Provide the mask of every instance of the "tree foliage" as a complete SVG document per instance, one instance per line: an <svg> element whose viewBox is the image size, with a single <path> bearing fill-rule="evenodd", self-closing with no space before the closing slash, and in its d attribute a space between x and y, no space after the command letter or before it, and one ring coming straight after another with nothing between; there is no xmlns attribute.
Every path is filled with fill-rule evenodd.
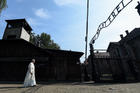
<svg viewBox="0 0 140 93"><path fill-rule="evenodd" d="M6 8L7 6L7 0L0 0L0 12L1 14L2 10Z"/></svg>
<svg viewBox="0 0 140 93"><path fill-rule="evenodd" d="M35 35L35 33L32 33L31 35L30 42L35 45L38 46L40 46L42 48L55 49L60 49L60 46L52 40L51 41L51 36L50 35L45 33L41 33L40 35Z"/></svg>

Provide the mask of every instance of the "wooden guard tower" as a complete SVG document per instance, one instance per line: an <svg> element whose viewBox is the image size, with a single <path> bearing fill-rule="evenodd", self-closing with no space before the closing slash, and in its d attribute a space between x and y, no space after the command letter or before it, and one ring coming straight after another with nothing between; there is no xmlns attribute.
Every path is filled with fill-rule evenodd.
<svg viewBox="0 0 140 93"><path fill-rule="evenodd" d="M16 19L12 20L6 20L7 24L3 37L3 39L23 39L27 41L28 41L30 40L30 36L32 29L25 19Z"/></svg>

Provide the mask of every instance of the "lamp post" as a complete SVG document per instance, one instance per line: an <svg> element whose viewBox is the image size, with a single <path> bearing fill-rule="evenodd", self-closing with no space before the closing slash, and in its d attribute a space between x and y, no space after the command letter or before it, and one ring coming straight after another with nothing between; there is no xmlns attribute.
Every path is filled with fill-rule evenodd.
<svg viewBox="0 0 140 93"><path fill-rule="evenodd" d="M138 5L134 8L137 9L138 14L140 15L140 2L138 0Z"/></svg>
<svg viewBox="0 0 140 93"><path fill-rule="evenodd" d="M85 43L86 41L85 50L85 61L87 58L87 51L88 39L88 26L89 14L89 0L87 0L87 12L86 25L86 32Z"/></svg>

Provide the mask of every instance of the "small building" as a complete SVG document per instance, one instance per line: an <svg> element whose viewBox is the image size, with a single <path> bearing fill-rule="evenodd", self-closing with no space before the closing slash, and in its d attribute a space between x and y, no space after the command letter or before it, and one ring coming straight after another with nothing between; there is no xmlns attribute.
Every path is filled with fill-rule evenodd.
<svg viewBox="0 0 140 93"><path fill-rule="evenodd" d="M24 80L27 70L28 65L32 58L35 58L36 60L35 66L36 68L36 77L37 81L71 81L75 80L76 81L80 81L81 79L81 71L80 58L83 54L82 52L70 51L62 50L44 49L36 46L29 42L31 32L32 28L29 25L25 19L18 19L14 20L6 20L7 24L2 40L0 40L0 72L1 76L0 77L0 81L24 81Z"/></svg>

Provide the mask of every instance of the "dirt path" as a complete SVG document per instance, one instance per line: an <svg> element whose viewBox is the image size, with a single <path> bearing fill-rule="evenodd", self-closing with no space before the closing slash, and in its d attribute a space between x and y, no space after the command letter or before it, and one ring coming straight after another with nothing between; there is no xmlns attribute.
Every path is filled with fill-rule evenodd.
<svg viewBox="0 0 140 93"><path fill-rule="evenodd" d="M35 87L24 88L23 89L22 84L0 84L0 93L140 93L140 83L136 83L120 84L100 84L78 83L57 83L55 84L39 84L39 85Z"/></svg>

